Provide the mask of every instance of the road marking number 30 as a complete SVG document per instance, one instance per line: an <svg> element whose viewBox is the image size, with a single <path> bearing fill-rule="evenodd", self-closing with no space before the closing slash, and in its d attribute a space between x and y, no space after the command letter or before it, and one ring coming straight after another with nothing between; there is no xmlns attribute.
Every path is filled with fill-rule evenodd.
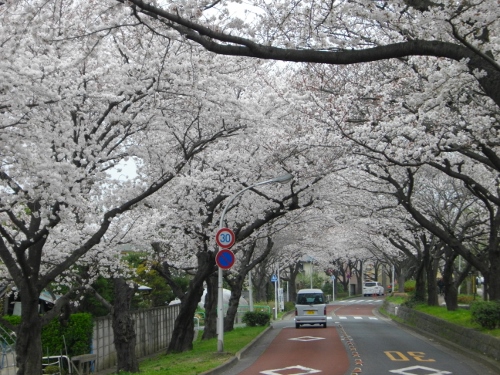
<svg viewBox="0 0 500 375"><path fill-rule="evenodd" d="M405 361L409 361L413 359L420 362L435 362L435 360L433 359L426 359L425 357L425 353L421 352L407 352L407 356L401 352L397 351L386 351L384 352L390 360L395 361L401 362Z"/></svg>

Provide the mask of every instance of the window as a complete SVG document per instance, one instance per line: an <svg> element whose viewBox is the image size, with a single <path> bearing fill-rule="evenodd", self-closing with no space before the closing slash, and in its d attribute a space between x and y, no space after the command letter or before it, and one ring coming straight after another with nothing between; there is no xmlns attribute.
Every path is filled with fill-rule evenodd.
<svg viewBox="0 0 500 375"><path fill-rule="evenodd" d="M324 302L324 298L322 293L301 293L300 295L299 293L297 300L297 304L323 304Z"/></svg>

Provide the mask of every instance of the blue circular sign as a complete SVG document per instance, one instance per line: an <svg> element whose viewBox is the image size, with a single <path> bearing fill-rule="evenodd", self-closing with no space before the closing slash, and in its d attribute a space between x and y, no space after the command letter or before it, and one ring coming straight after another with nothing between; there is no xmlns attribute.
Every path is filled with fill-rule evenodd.
<svg viewBox="0 0 500 375"><path fill-rule="evenodd" d="M235 259L234 253L231 250L227 249L221 249L216 255L216 262L220 269L229 269L234 265Z"/></svg>

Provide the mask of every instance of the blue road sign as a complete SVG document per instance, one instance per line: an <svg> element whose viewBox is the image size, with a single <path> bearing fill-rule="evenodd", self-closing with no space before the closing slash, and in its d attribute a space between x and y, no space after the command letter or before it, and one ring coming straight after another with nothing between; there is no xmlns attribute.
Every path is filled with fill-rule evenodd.
<svg viewBox="0 0 500 375"><path fill-rule="evenodd" d="M234 265L235 259L234 253L231 250L227 249L221 249L216 255L216 262L220 269L229 269Z"/></svg>

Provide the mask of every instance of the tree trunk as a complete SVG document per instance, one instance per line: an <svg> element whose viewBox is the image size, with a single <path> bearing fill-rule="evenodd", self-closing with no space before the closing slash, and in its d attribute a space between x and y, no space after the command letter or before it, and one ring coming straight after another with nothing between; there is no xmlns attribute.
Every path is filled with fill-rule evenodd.
<svg viewBox="0 0 500 375"><path fill-rule="evenodd" d="M239 305L239 301L242 293L242 289L244 281L244 276L240 275L234 278L231 284L231 295L229 301L228 309L224 321L224 331L227 332L234 330L234 324L237 312Z"/></svg>
<svg viewBox="0 0 500 375"><path fill-rule="evenodd" d="M339 277L337 277L337 279L341 284L343 287L343 291L346 293L348 293L349 289L349 284L348 269L347 271L344 267L344 264L343 264L339 267L338 272Z"/></svg>
<svg viewBox="0 0 500 375"><path fill-rule="evenodd" d="M497 246L497 247L494 251L492 250L489 251L489 258L490 266L487 272L490 277L488 278L487 283L488 289L488 294L489 300L494 301L500 301L500 277L497 276L500 275L500 253L499 249L498 249L498 244L491 241L493 245Z"/></svg>
<svg viewBox="0 0 500 375"><path fill-rule="evenodd" d="M445 263L443 271L443 276L442 280L444 287L444 297L446 305L448 311L454 311L458 309L458 290L453 280L454 268L454 262L457 256L450 248L446 246L445 249Z"/></svg>
<svg viewBox="0 0 500 375"><path fill-rule="evenodd" d="M363 288L364 278L363 272L364 274L364 265L363 261L359 261L360 265L359 268L359 272L355 271L357 275L357 289L356 294L360 294L360 296L363 292Z"/></svg>
<svg viewBox="0 0 500 375"><path fill-rule="evenodd" d="M206 340L217 337L217 312L218 290L218 277L217 273L215 273L207 278L207 291L204 308L205 308L205 325L202 338L204 340Z"/></svg>
<svg viewBox="0 0 500 375"><path fill-rule="evenodd" d="M405 288L406 276L404 272L400 272L398 275L397 279L398 281L398 291L399 293L403 293L405 292Z"/></svg>
<svg viewBox="0 0 500 375"><path fill-rule="evenodd" d="M288 267L289 271L289 276L288 283L288 294L291 302L295 302L297 294L296 281L297 276L300 272L300 267L299 263L294 263L296 264L291 265Z"/></svg>
<svg viewBox="0 0 500 375"><path fill-rule="evenodd" d="M426 269L427 289L427 304L430 306L439 306L437 287L437 262L434 257L430 255L430 252L426 252L424 256L424 260Z"/></svg>
<svg viewBox="0 0 500 375"><path fill-rule="evenodd" d="M33 375L42 373L42 349L41 336L42 324L38 313L39 301L38 294L30 297L29 290L20 289L22 301L21 322L16 331L16 343L15 347L16 353L16 360L18 368L17 375Z"/></svg>
<svg viewBox="0 0 500 375"><path fill-rule="evenodd" d="M214 273L215 267L215 253L208 251L201 251L197 254L198 262L198 266L195 275L191 280L186 294L181 299L180 311L175 323L171 339L166 353L171 353L182 352L192 350L193 346L194 332L194 316L199 302L203 294L204 289L203 284L206 279Z"/></svg>
<svg viewBox="0 0 500 375"><path fill-rule="evenodd" d="M427 304L430 306L438 306L439 304L438 293L437 282L436 273L430 272L432 270L428 270L426 273L427 277Z"/></svg>
<svg viewBox="0 0 500 375"><path fill-rule="evenodd" d="M423 262L421 262L417 269L416 276L415 298L416 302L417 301L425 302L426 287L425 282L425 268Z"/></svg>
<svg viewBox="0 0 500 375"><path fill-rule="evenodd" d="M458 290L454 283L451 283L451 285L449 285L445 283L445 297L444 295L446 306L448 311L456 311L458 308Z"/></svg>
<svg viewBox="0 0 500 375"><path fill-rule="evenodd" d="M269 279L267 271L267 265L264 261L256 267L253 275L252 280L255 292L256 301L267 301L267 290L269 283Z"/></svg>
<svg viewBox="0 0 500 375"><path fill-rule="evenodd" d="M124 371L134 373L139 372L139 366L135 351L136 341L136 336L134 322L130 315L130 308L131 302L135 289L129 287L125 279L121 278L114 278L114 288L115 300L113 305L112 324L114 339L114 343L117 354L117 373Z"/></svg>

